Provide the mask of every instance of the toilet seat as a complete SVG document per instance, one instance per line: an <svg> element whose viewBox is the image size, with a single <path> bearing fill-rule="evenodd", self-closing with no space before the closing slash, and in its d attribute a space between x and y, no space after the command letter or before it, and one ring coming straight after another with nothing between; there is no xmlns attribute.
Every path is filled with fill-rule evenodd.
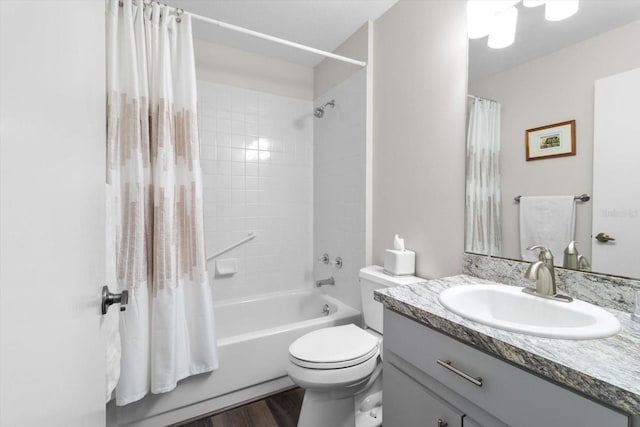
<svg viewBox="0 0 640 427"><path fill-rule="evenodd" d="M305 368L323 370L347 368L361 364L378 355L379 351L379 339L373 335L354 325L350 324L341 326L320 329L307 334L294 341L289 348L289 358L292 363Z"/></svg>

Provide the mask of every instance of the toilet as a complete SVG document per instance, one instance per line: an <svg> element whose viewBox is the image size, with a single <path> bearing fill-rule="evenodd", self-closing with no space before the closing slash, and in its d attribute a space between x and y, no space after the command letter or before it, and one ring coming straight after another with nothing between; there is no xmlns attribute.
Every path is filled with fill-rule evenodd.
<svg viewBox="0 0 640 427"><path fill-rule="evenodd" d="M369 266L360 270L359 279L363 313L364 329L352 324L325 328L310 332L294 341L289 348L289 357L287 371L292 381L306 390L297 427L369 427L380 426L382 422L382 358L383 306L373 299L375 289L419 282L425 280L414 276L391 276L384 273L381 266Z"/></svg>

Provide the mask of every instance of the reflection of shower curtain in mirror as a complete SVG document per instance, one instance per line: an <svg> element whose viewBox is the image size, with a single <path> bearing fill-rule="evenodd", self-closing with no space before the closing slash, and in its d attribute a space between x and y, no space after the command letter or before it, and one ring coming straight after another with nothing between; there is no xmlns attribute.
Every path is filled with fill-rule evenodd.
<svg viewBox="0 0 640 427"><path fill-rule="evenodd" d="M472 97L472 104L470 109L466 151L466 181L465 250L469 252L500 256L502 251L501 215L500 216L501 199L499 158L500 154L500 104L494 101Z"/></svg>
<svg viewBox="0 0 640 427"><path fill-rule="evenodd" d="M108 94L107 139L107 196L113 209L107 213L111 217L115 265L112 269L120 289L129 289L130 296L126 311L120 313L120 331L122 347L120 379L116 388L116 404L123 405L137 400L149 393L160 393L172 390L180 380L188 376L213 370L218 365L211 292L208 282L204 249L202 189L196 107L196 81L190 17L182 15L180 22L164 7L155 2L146 8L140 0L134 6L131 0L124 0L120 8L118 0L108 0L107 90Z"/></svg>

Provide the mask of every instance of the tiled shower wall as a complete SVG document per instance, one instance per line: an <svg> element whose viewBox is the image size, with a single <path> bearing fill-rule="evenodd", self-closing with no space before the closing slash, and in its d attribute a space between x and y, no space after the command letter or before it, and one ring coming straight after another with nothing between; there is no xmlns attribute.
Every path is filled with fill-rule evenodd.
<svg viewBox="0 0 640 427"><path fill-rule="evenodd" d="M366 173L366 69L361 69L315 100L316 107L322 105L331 99L335 99L335 108L326 107L324 117L314 120L314 255L317 259L325 252L329 254L332 261L338 256L342 257L344 263L341 269L316 263L315 274L317 280L333 276L336 282L335 287L327 286L322 289L355 308L361 308L358 272L366 263L365 245Z"/></svg>
<svg viewBox="0 0 640 427"><path fill-rule="evenodd" d="M216 273L216 260L209 261L208 266L215 300L255 295L282 290L309 287L312 278L313 188L313 139L312 102L199 80L198 86L201 159L203 172L205 233L207 254L210 255L235 243L254 231L258 235L255 239L220 256L218 260L233 258L237 260L238 272L231 276L222 276Z"/></svg>

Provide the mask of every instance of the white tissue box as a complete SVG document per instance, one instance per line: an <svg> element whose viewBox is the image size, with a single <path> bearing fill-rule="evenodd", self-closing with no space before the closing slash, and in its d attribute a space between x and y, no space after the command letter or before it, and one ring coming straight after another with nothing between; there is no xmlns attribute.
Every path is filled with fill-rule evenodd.
<svg viewBox="0 0 640 427"><path fill-rule="evenodd" d="M415 272L415 251L405 250L403 251L389 249L385 251L384 266L384 271L392 275L413 275Z"/></svg>

